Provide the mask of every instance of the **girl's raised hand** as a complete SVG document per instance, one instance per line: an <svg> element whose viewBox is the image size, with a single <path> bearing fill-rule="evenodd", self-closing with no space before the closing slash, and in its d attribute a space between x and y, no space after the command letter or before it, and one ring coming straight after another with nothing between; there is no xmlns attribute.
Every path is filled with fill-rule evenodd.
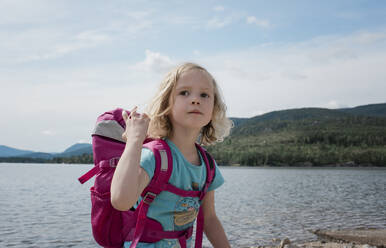
<svg viewBox="0 0 386 248"><path fill-rule="evenodd" d="M123 134L122 133L122 137L126 142L129 141L137 142L137 141L142 143L145 139L146 137L150 119L145 113L141 114L136 112L137 108L138 107L134 107L130 112L130 114L129 114L125 111L122 112L122 116L126 124L126 128Z"/></svg>

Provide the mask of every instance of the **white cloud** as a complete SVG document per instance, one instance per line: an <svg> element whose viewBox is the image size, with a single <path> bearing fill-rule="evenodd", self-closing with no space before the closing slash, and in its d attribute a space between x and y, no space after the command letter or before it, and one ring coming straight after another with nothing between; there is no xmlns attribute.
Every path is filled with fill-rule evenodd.
<svg viewBox="0 0 386 248"><path fill-rule="evenodd" d="M99 31L93 30L86 30L88 31L84 31L75 36L75 40L81 41L90 44L96 44L106 42L111 40L111 37L108 35Z"/></svg>
<svg viewBox="0 0 386 248"><path fill-rule="evenodd" d="M130 69L140 71L145 71L155 73L161 73L163 74L170 70L175 64L170 57L169 57L165 55L161 55L160 53L151 51L152 50L146 50L145 53L145 57L144 61L142 61L132 66L130 66Z"/></svg>
<svg viewBox="0 0 386 248"><path fill-rule="evenodd" d="M44 135L51 136L55 135L55 132L53 130L49 129L47 130L43 130L41 133Z"/></svg>
<svg viewBox="0 0 386 248"><path fill-rule="evenodd" d="M38 0L31 5L27 3L15 0L16 1L0 1L0 19L0 23L8 28L0 29L0 65L14 65L20 63L49 60L65 57L67 55L86 50L95 49L96 54L105 48L111 46L112 42L116 44L123 41L129 43L151 32L155 32L153 29L152 13L155 12L150 10L144 11L133 11L129 12L115 9L111 10L106 6L106 10L97 15L90 14L87 18L83 18L82 6L75 6L68 3L61 3L54 4L50 1Z"/></svg>
<svg viewBox="0 0 386 248"><path fill-rule="evenodd" d="M44 29L30 29L19 32L1 31L0 36L3 40L0 44L0 50L3 56L0 59L0 63L5 64L25 63L26 62L44 60L57 58L79 50L93 48L100 46L111 41L113 39L108 34L95 30L87 30L73 34L55 30L42 28Z"/></svg>
<svg viewBox="0 0 386 248"><path fill-rule="evenodd" d="M27 22L29 25L34 24L42 25L40 24L46 24L48 19L59 20L67 10L65 4L59 1L39 0L34 1L12 0L2 0L0 3L0 24L9 26L12 25L25 25Z"/></svg>
<svg viewBox="0 0 386 248"><path fill-rule="evenodd" d="M336 16L343 19L352 20L357 20L361 18L362 16L363 18L363 14L358 12L348 11L344 11L346 12L341 12L336 14Z"/></svg>
<svg viewBox="0 0 386 248"><path fill-rule="evenodd" d="M249 16L246 18L246 22L249 24L254 24L258 26L258 27L265 28L269 28L271 25L269 21L265 20L260 20L258 19L254 16Z"/></svg>
<svg viewBox="0 0 386 248"><path fill-rule="evenodd" d="M113 36L119 37L123 37L130 40L134 39L138 36L144 34L142 33L151 32L153 29L155 24L155 20L158 14L151 10L148 11L138 11L126 12L120 13L125 17L118 20L114 18L107 21L106 26L101 29L107 32L115 35Z"/></svg>
<svg viewBox="0 0 386 248"><path fill-rule="evenodd" d="M202 53L198 50L194 50L193 53L195 56L200 56L201 54Z"/></svg>
<svg viewBox="0 0 386 248"><path fill-rule="evenodd" d="M223 12L225 9L225 7L220 5L216 6L213 8L214 11L219 12Z"/></svg>
<svg viewBox="0 0 386 248"><path fill-rule="evenodd" d="M307 79L307 76L303 74L298 73L293 71L283 71L281 74L282 77L287 79L294 80L302 80Z"/></svg>
<svg viewBox="0 0 386 248"><path fill-rule="evenodd" d="M113 39L106 34L100 33L97 31L90 30L92 31L85 31L75 35L74 37L66 42L56 44L49 49L46 53L40 56L35 56L35 59L51 59L63 56L70 53L74 52L78 50L93 48L112 40Z"/></svg>
<svg viewBox="0 0 386 248"><path fill-rule="evenodd" d="M339 103L339 102L335 100L331 100L324 106L322 106L330 109L333 109L344 108L348 107L347 105Z"/></svg>
<svg viewBox="0 0 386 248"><path fill-rule="evenodd" d="M366 45L367 44L373 44L379 42L384 42L386 39L386 32L361 32L352 37L352 39L353 39L355 43Z"/></svg>
<svg viewBox="0 0 386 248"><path fill-rule="evenodd" d="M207 28L210 29L218 29L223 28L226 26L230 25L235 19L233 16L228 16L226 17L221 17L223 18L218 17L214 17L209 20L206 25Z"/></svg>
<svg viewBox="0 0 386 248"><path fill-rule="evenodd" d="M133 19L138 21L142 21L150 18L150 16L155 14L153 10L150 10L146 11L136 11L122 12L124 13L129 17Z"/></svg>

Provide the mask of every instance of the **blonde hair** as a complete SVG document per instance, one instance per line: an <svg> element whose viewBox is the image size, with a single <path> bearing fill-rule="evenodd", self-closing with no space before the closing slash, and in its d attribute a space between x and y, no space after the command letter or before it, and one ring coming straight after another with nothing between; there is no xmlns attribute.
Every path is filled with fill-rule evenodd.
<svg viewBox="0 0 386 248"><path fill-rule="evenodd" d="M214 106L211 121L205 126L201 130L199 138L199 143L205 145L211 145L223 141L224 138L229 135L230 130L233 125L232 121L226 117L226 107L217 84L215 80L207 70L197 64L191 63L185 63L179 66L178 66L169 72L161 83L157 93L148 106L146 111L151 118L148 131L148 136L154 138L163 138L170 137L173 129L172 125L168 116L171 112L171 102L169 100L176 86L179 79L183 73L193 70L200 70L208 74L212 80L214 91Z"/></svg>

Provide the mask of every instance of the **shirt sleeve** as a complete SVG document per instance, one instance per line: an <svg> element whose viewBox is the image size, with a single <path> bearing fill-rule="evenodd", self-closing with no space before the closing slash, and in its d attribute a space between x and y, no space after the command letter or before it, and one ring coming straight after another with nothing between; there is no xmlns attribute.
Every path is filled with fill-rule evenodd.
<svg viewBox="0 0 386 248"><path fill-rule="evenodd" d="M151 180L154 175L155 167L155 158L153 153L150 149L146 148L142 148L141 154L140 165L146 172Z"/></svg>
<svg viewBox="0 0 386 248"><path fill-rule="evenodd" d="M208 191L210 191L214 190L218 188L224 183L224 179L220 171L216 162L215 163L215 173L214 178L211 184L208 189Z"/></svg>

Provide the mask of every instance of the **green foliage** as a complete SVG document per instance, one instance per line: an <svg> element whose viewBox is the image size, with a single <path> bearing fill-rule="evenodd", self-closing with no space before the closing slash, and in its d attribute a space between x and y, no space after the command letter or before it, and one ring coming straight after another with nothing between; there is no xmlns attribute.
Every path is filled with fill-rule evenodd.
<svg viewBox="0 0 386 248"><path fill-rule="evenodd" d="M91 154L86 154L85 152L85 154L77 156L67 157L58 157L51 159L36 158L20 157L6 157L0 158L0 162L22 163L56 163L77 164L93 164L93 155Z"/></svg>
<svg viewBox="0 0 386 248"><path fill-rule="evenodd" d="M238 165L259 166L263 165L278 166L286 165L291 166L316 166L333 165L348 166L361 165L386 166L386 117L354 115L335 110L310 108L304 109L272 112L266 115L258 116L243 122L233 130L230 136L226 138L223 142L207 148L213 155L219 164L226 165Z"/></svg>
<svg viewBox="0 0 386 248"><path fill-rule="evenodd" d="M49 162L51 163L57 163L76 164L93 164L93 155L91 154L85 154L78 156L67 157L59 158L61 157L54 158Z"/></svg>

